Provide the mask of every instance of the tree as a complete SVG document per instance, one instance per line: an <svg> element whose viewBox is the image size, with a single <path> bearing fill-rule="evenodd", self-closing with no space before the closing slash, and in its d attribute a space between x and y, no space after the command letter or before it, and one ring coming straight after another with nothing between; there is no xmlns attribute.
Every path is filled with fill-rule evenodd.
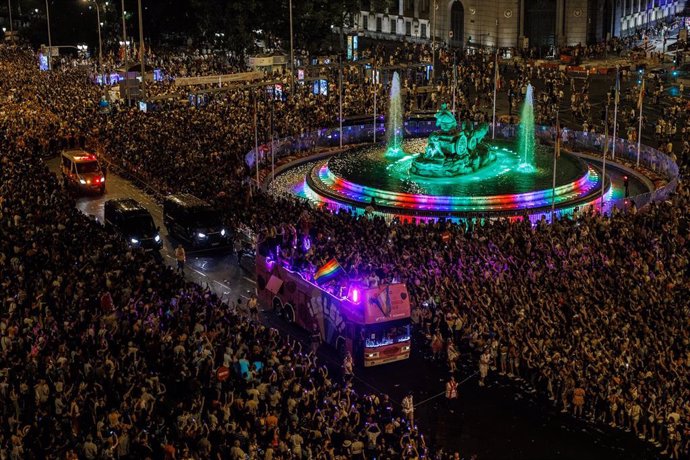
<svg viewBox="0 0 690 460"><path fill-rule="evenodd" d="M244 52L249 49L253 48L254 31L262 28L261 16L256 12L266 8L265 2L258 0L245 0L241 2L229 2L222 0L190 0L196 35L207 43L221 43L227 48L237 52Z"/></svg>
<svg viewBox="0 0 690 460"><path fill-rule="evenodd" d="M335 29L341 29L345 27L351 27L354 23L355 15L363 8L363 0L304 0L300 1L293 1L293 10L295 41L297 47L314 50L326 47L332 40ZM341 32L341 50L344 45Z"/></svg>
<svg viewBox="0 0 690 460"><path fill-rule="evenodd" d="M145 38L155 43L166 42L184 43L187 38L193 38L196 32L194 11L192 7L193 0L142 0ZM128 35L138 37L138 22L128 23ZM136 0L125 0L125 11L138 11ZM133 20L138 21L136 14L132 14ZM121 14L119 4L117 10Z"/></svg>
<svg viewBox="0 0 690 460"><path fill-rule="evenodd" d="M387 13L385 12L393 13L397 13L398 9L397 8L397 0L370 0L370 10L376 13Z"/></svg>
<svg viewBox="0 0 690 460"><path fill-rule="evenodd" d="M196 46L214 44L240 53L255 52L255 39L262 38L268 47L280 47L286 50L289 46L289 0L247 0L239 1L217 0L142 0L145 40L155 44L183 44L190 38ZM292 0L294 41L296 47L317 51L331 47L336 37L335 30L353 25L356 14L365 6L383 10L396 2L389 0ZM49 0L51 7L51 18L54 44L73 44L86 42L93 47L97 42L94 12L80 0ZM121 24L121 8L119 0L109 0L109 6L101 13L105 48L112 48L122 35ZM36 45L47 42L45 22L44 0L22 0L22 13L30 6L33 16L30 28L24 33ZM127 35L138 41L138 23L137 0L125 0ZM37 8L39 13L32 12Z"/></svg>

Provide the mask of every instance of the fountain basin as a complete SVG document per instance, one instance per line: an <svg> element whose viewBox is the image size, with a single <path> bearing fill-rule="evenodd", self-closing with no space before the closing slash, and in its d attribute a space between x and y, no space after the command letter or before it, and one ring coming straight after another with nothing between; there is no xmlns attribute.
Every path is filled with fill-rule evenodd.
<svg viewBox="0 0 690 460"><path fill-rule="evenodd" d="M552 201L552 149L536 146L534 172L526 173L520 170L521 160L508 142L493 142L485 147L494 161L490 164L461 176L427 178L414 173L414 165L420 154L410 153L393 163L386 159L384 147L356 148L315 163L307 174L306 185L322 199L358 208L373 206L379 211L419 216L449 215L462 216L477 213L484 215L518 215L523 211L550 209ZM554 205L558 208L571 207L591 202L601 195L603 181L599 168L572 155L564 154L558 159ZM405 152L418 152L426 139L405 140L404 147ZM606 182L604 190L608 190L610 184Z"/></svg>

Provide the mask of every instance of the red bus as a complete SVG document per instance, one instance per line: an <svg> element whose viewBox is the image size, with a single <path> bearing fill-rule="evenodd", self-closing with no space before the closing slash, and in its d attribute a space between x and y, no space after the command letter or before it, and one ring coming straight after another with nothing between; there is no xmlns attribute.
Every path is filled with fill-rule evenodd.
<svg viewBox="0 0 690 460"><path fill-rule="evenodd" d="M406 286L402 283L380 285L372 288L356 283L349 283L346 296L337 296L313 283L300 274L285 267L269 258L256 254L256 277L259 304L266 308L272 308L289 321L309 331L314 331L317 327L323 341L336 348L341 355L350 352L356 362L368 367L410 358L411 345L410 334L410 303Z"/></svg>

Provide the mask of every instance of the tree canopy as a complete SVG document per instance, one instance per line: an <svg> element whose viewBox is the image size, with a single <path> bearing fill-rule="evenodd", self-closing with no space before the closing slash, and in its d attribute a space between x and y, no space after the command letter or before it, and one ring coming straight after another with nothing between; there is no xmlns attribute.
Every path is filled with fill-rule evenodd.
<svg viewBox="0 0 690 460"><path fill-rule="evenodd" d="M255 39L262 41L270 48L289 48L289 0L248 0L238 1L216 0L142 0L145 39L155 44L164 43L184 44L190 40L196 45L211 44L235 51L254 51ZM335 28L353 25L356 13L364 7L385 10L394 0L292 0L295 47L313 50L324 49L337 44L337 36L332 33ZM54 44L69 45L86 42L93 46L97 44L97 32L94 0L48 0L51 10L52 36ZM23 32L36 45L48 42L45 12L45 2L37 0L24 0L21 4L21 16L29 25ZM122 0L97 0L101 7L102 33L107 46L113 47L122 35ZM124 0L127 34L132 37L138 38L138 23L137 0ZM15 19L20 17L18 6L12 6Z"/></svg>

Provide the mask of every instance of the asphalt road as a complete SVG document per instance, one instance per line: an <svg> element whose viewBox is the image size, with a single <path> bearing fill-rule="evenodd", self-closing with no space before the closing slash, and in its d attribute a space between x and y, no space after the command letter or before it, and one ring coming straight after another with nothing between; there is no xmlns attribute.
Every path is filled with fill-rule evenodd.
<svg viewBox="0 0 690 460"><path fill-rule="evenodd" d="M219 295L229 301L233 301L239 298L247 298L254 290L254 282L250 273L238 266L236 259L229 250L199 251L186 250L187 260L185 270L187 279L211 288ZM103 223L104 204L106 200L121 198L133 198L148 209L160 231L164 244L161 253L165 262L170 265L175 265L174 250L178 242L169 235L163 223L163 214L162 205L149 195L145 193L134 184L114 173L108 172L106 184L106 194L102 196L82 196L77 198L76 205L79 210ZM59 176L59 163L57 158L48 161L48 168Z"/></svg>
<svg viewBox="0 0 690 460"><path fill-rule="evenodd" d="M397 405L408 391L412 391L415 399L417 424L435 446L443 446L446 451L458 450L467 458L472 454L477 454L479 460L522 459L651 459L657 457L632 435L589 425L558 412L545 401L540 401L515 382L491 373L487 388L478 387L475 364L469 352L464 354L456 379L461 382L459 401L449 404L442 393L448 375L444 364L431 362L418 345L410 360L369 369L356 369L356 385L360 391L375 391L388 394ZM229 301L248 297L255 289L251 273L237 264L237 260L227 251L188 252L186 275L188 279L208 286L220 296ZM77 199L77 208L102 222L104 202L108 199L127 197L136 199L151 212L165 242L162 253L165 263L174 264L173 252L176 242L169 237L162 221L162 206L130 182L111 172L108 174L106 195L81 197ZM305 332L285 323L269 311L262 311L262 318L265 323L302 340L307 340ZM339 359L331 349L322 345L319 355L335 372L339 369ZM57 173L57 159L48 161L50 169Z"/></svg>

